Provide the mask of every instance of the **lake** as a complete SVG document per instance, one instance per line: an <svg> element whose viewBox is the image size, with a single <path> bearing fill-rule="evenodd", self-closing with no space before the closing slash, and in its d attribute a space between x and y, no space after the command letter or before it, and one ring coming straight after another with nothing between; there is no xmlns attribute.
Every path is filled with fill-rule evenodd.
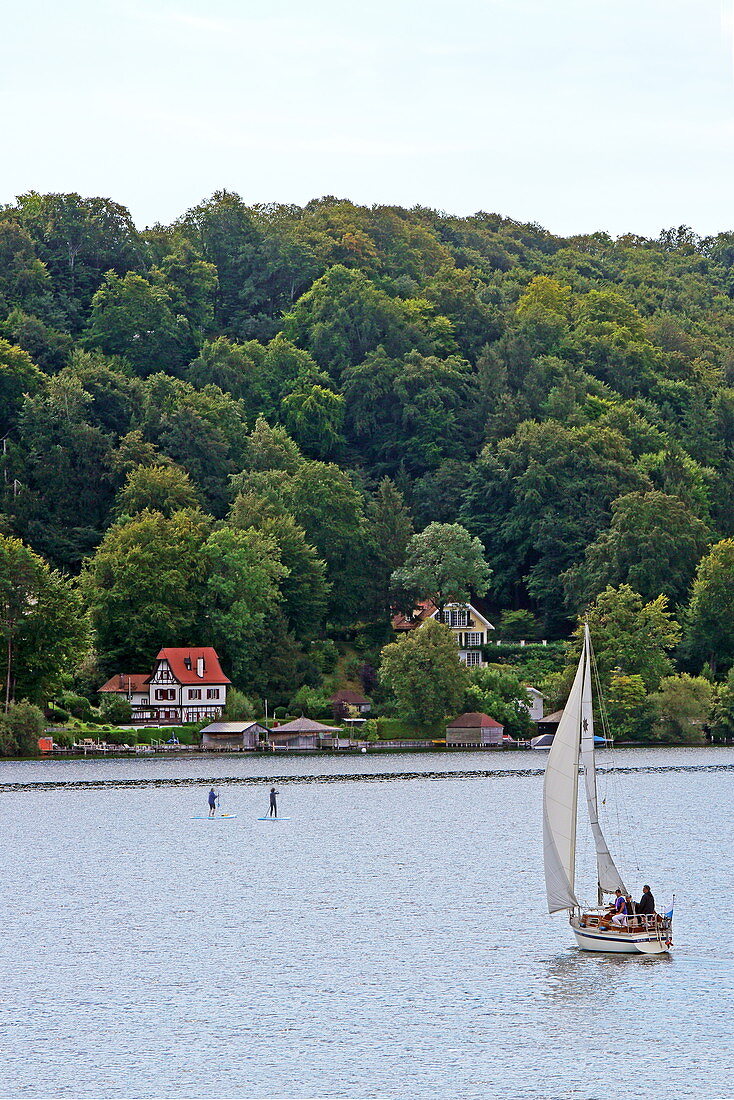
<svg viewBox="0 0 734 1100"><path fill-rule="evenodd" d="M545 754L530 752L258 757L237 756L0 762L0 811L4 852L2 999L0 1007L0 1097L398 1098L402 1100L601 1098L626 1094L706 1098L734 1096L731 1035L734 1028L734 826L734 748L604 750L599 785L609 842L634 895L649 881L661 908L677 894L674 954L656 958L582 954L573 946L565 918L547 916L541 860L540 801ZM580 816L580 894L594 900L593 849ZM215 781L231 819L201 820L210 783ZM260 822L274 778L284 821Z"/></svg>

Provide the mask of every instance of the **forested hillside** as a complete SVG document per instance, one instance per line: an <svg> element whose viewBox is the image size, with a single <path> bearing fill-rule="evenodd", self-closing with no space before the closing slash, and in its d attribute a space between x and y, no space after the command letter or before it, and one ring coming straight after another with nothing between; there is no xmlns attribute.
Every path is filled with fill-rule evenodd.
<svg viewBox="0 0 734 1100"><path fill-rule="evenodd" d="M677 669L721 680L734 659L734 355L734 232L702 240L685 228L663 232L657 240L596 234L568 239L489 213L462 219L428 209L366 208L328 197L299 206L247 206L236 194L220 192L168 225L138 232L125 208L108 199L28 193L0 210L0 428L3 438L2 519L7 571L17 539L46 563L47 609L17 666L16 694L36 697L63 665L90 668L89 677L147 668L161 644L215 644L241 690L287 702L302 685L317 689L328 666L329 638L356 625L388 622L391 573L402 564L409 537L432 522L460 523L481 540L491 570L488 597L497 613L530 610L546 638L568 636L578 613L609 588L658 603L683 630ZM24 570L46 568L30 555ZM14 615L6 599L4 631Z"/></svg>

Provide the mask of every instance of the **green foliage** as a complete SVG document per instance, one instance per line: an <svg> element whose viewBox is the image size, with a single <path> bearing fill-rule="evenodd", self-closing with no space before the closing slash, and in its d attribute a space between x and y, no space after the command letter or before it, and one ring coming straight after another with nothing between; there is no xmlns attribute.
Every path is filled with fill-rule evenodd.
<svg viewBox="0 0 734 1100"><path fill-rule="evenodd" d="M706 661L715 672L719 668L728 669L734 661L734 558L734 539L719 541L700 563L693 584L691 601L685 617L684 651L689 661L699 670Z"/></svg>
<svg viewBox="0 0 734 1100"><path fill-rule="evenodd" d="M610 674L609 686L605 699L607 715L611 734L615 741L648 741L653 739L654 707L641 676L637 674L629 675L617 672Z"/></svg>
<svg viewBox="0 0 734 1100"><path fill-rule="evenodd" d="M257 708L254 702L242 692L233 687L228 690L226 704L222 716L223 720L233 721L255 719L257 715Z"/></svg>
<svg viewBox="0 0 734 1100"><path fill-rule="evenodd" d="M132 718L132 707L128 699L114 693L105 693L100 695L100 707L101 715L105 722L113 724L124 723L129 723Z"/></svg>
<svg viewBox="0 0 734 1100"><path fill-rule="evenodd" d="M534 732L534 725L530 718L528 707L529 701L526 685L514 671L504 666L488 666L469 670L470 681L465 694L464 707L465 711L475 711L487 714L503 725L505 733L517 740L528 739Z"/></svg>
<svg viewBox="0 0 734 1100"><path fill-rule="evenodd" d="M172 464L163 465L137 466L128 473L125 483L118 492L115 504L116 513L121 516L135 516L146 510L158 512L169 518L176 511L197 509L201 503L198 492L185 471Z"/></svg>
<svg viewBox="0 0 734 1100"><path fill-rule="evenodd" d="M0 653L0 674L5 687L5 707L18 694L41 702L59 681L60 674L82 658L89 643L89 624L77 589L70 581L48 567L46 563L19 540L0 535L0 638L2 642Z"/></svg>
<svg viewBox="0 0 734 1100"><path fill-rule="evenodd" d="M171 299L165 288L156 285L139 275L130 272L120 279L114 272L108 272L103 284L94 295L87 339L90 346L98 347L107 354L123 356L144 376L154 373L164 365L173 372L181 368L194 349L188 327L174 316Z"/></svg>
<svg viewBox="0 0 734 1100"><path fill-rule="evenodd" d="M734 739L734 669L730 670L726 679L719 689L711 716L711 730L714 738Z"/></svg>
<svg viewBox="0 0 734 1100"><path fill-rule="evenodd" d="M162 645L182 645L199 634L205 587L201 566L201 554L211 529L211 520L198 511L177 512L169 517L146 510L135 518L111 527L86 568L82 583L97 635L101 665L111 671L122 668L147 668Z"/></svg>
<svg viewBox="0 0 734 1100"><path fill-rule="evenodd" d="M44 374L32 361L27 352L16 346L11 345L7 340L0 338L0 433L4 436L17 418L25 394L35 392L41 389L44 381Z"/></svg>
<svg viewBox="0 0 734 1100"><path fill-rule="evenodd" d="M669 654L677 645L680 639L680 628L667 609L667 600L665 595L647 603L626 584L616 588L608 587L597 598L588 610L588 623L600 678L604 688L610 681L611 675L618 669L627 676L640 675L647 691L656 691L662 679L672 672L673 666ZM573 646L570 654L574 665L577 660L578 643ZM579 643L583 634L583 625L579 625L574 635Z"/></svg>
<svg viewBox="0 0 734 1100"><path fill-rule="evenodd" d="M331 700L319 690L303 685L299 689L291 700L288 709L291 714L300 715L316 720L333 720L333 706Z"/></svg>
<svg viewBox="0 0 734 1100"><path fill-rule="evenodd" d="M430 599L441 612L447 602L467 602L472 592L482 596L487 589L490 571L484 559L482 544L459 524L444 524L432 523L422 532L413 536L407 545L405 564L393 573L391 579L394 590L402 591L416 599Z"/></svg>
<svg viewBox="0 0 734 1100"><path fill-rule="evenodd" d="M687 596L697 564L706 550L710 540L710 529L677 498L657 491L629 493L613 501L611 526L586 547L585 559L565 574L564 583L576 607L582 607L606 587L627 584L648 600L664 593L675 605L681 603Z"/></svg>
<svg viewBox="0 0 734 1100"><path fill-rule="evenodd" d="M714 700L714 690L710 682L702 677L694 677L684 674L667 677L661 681L658 692L651 696L650 701L657 714L654 730L657 739L666 743L701 744L704 740L704 731L710 717Z"/></svg>
<svg viewBox="0 0 734 1100"><path fill-rule="evenodd" d="M521 609L502 612L497 630L498 637L504 640L535 640L539 634L539 625L534 615L529 611Z"/></svg>
<svg viewBox="0 0 734 1100"><path fill-rule="evenodd" d="M24 700L11 705L0 718L0 756L29 756L38 754L38 738L44 733L45 723L43 712L40 708Z"/></svg>
<svg viewBox="0 0 734 1100"><path fill-rule="evenodd" d="M437 722L447 715L456 713L462 702L468 680L467 670L459 659L456 644L451 629L432 619L385 647L381 655L380 681L394 697L399 715L422 724Z"/></svg>

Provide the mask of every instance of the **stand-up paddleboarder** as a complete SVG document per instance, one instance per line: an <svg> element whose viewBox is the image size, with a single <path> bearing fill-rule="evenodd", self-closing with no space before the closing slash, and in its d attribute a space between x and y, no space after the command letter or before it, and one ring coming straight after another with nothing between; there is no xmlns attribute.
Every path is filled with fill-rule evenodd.
<svg viewBox="0 0 734 1100"><path fill-rule="evenodd" d="M269 807L269 816L277 817L277 806L276 797L278 793L274 787L271 787L270 791L269 800L270 798Z"/></svg>
<svg viewBox="0 0 734 1100"><path fill-rule="evenodd" d="M208 797L209 813L210 818L215 815L217 799L218 797L213 787L209 791Z"/></svg>

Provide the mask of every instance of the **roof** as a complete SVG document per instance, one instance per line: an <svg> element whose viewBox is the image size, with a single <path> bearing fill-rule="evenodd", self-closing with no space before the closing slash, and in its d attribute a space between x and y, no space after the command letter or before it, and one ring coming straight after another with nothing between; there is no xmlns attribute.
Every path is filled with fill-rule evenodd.
<svg viewBox="0 0 734 1100"><path fill-rule="evenodd" d="M99 692L109 692L129 694L134 693L147 693L148 689L148 682L149 676L145 673L136 673L128 674L120 673L110 678L103 686L98 689Z"/></svg>
<svg viewBox="0 0 734 1100"><path fill-rule="evenodd" d="M242 734L248 731L264 731L265 727L253 720L246 720L242 721L220 721L214 722L201 730L201 734L218 735L227 735Z"/></svg>
<svg viewBox="0 0 734 1100"><path fill-rule="evenodd" d="M294 733L327 733L340 732L338 727L327 726L312 720L304 717L301 717L291 722L275 727L270 731L271 735L287 734Z"/></svg>
<svg viewBox="0 0 734 1100"><path fill-rule="evenodd" d="M563 714L563 710L559 710L540 719L538 721L543 724L556 724L560 723Z"/></svg>
<svg viewBox="0 0 734 1100"><path fill-rule="evenodd" d="M418 602L412 614L397 613L392 620L392 626L394 630L409 630L414 628L423 622L438 610L435 604L429 600Z"/></svg>
<svg viewBox="0 0 734 1100"><path fill-rule="evenodd" d="M182 684L228 684L232 682L223 674L217 653L213 647L183 647L179 648L162 648L157 655L157 661L166 660L175 678ZM197 664L202 657L204 662L204 672L202 677L197 674Z"/></svg>
<svg viewBox="0 0 734 1100"><path fill-rule="evenodd" d="M335 703L341 702L352 705L359 705L370 704L370 700L358 692L348 689L341 689L333 694L329 699Z"/></svg>
<svg viewBox="0 0 734 1100"><path fill-rule="evenodd" d="M504 729L503 725L484 713L478 712L468 712L458 717L448 724L447 728L485 728L487 727Z"/></svg>
<svg viewBox="0 0 734 1100"><path fill-rule="evenodd" d="M437 614L438 608L432 600L418 601L412 614L397 613L392 619L392 628L397 631L413 629ZM462 607L471 609L477 617L483 620L489 629L495 629L487 615L485 602L478 597L474 597L467 601L448 601L445 606L446 609Z"/></svg>

